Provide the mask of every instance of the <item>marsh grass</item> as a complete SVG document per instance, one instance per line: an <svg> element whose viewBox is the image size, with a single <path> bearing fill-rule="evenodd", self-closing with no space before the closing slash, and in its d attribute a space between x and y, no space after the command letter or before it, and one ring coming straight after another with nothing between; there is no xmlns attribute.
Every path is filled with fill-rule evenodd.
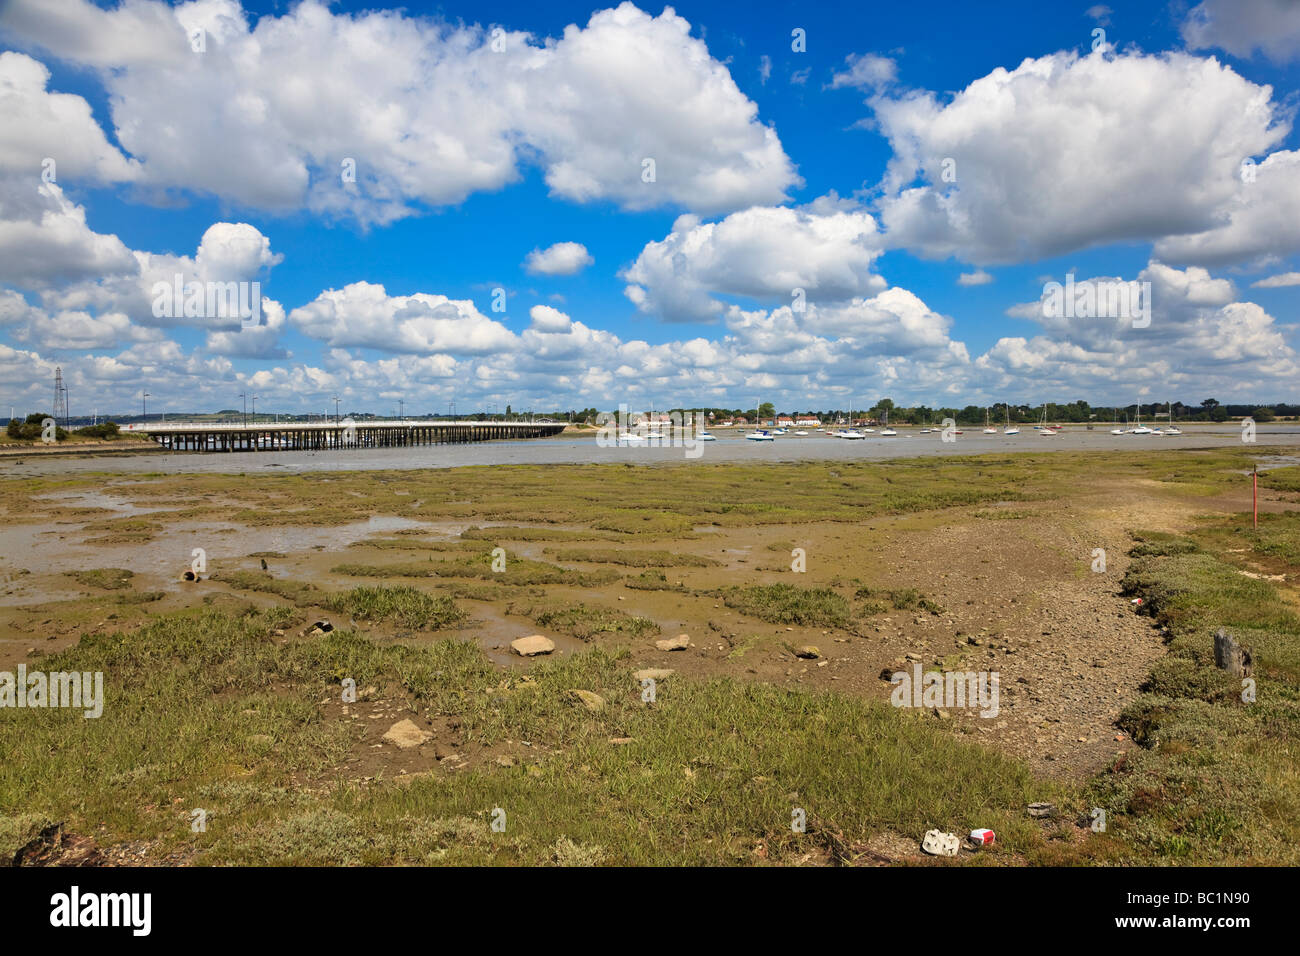
<svg viewBox="0 0 1300 956"><path fill-rule="evenodd" d="M535 611L532 616L538 625L562 631L585 641L604 634L624 634L634 637L660 633L660 626L649 619L635 616L613 609L583 604L577 604L559 608L552 608Z"/></svg>
<svg viewBox="0 0 1300 956"><path fill-rule="evenodd" d="M902 459L870 462L728 463L690 465L686 482L664 479L675 474L673 467L617 467L605 465L499 466L420 471L348 473L329 475L260 475L232 486L228 475L133 475L142 505L164 500L195 502L194 514L263 527L270 525L328 526L359 522L381 512L419 520L503 522L501 527L470 527L460 535L466 540L551 542L689 540L696 525L737 527L816 522L857 522L875 517L981 505L1000 517L1018 502L1053 501L1076 490L1081 469L1098 479L1124 475L1175 485L1181 494L1219 495L1229 488L1249 489L1249 478L1240 474L1259 458L1292 450L1261 446L1248 449L1086 452L996 454L953 459ZM42 507L31 496L101 487L103 476L90 474L72 479L0 481L0 501L16 516ZM160 530L148 515L94 521L86 530L145 537ZM1295 469L1277 469L1260 477L1267 487L1287 489L1296 481Z"/></svg>
<svg viewBox="0 0 1300 956"><path fill-rule="evenodd" d="M1247 515L1207 520L1198 532L1198 538L1208 547L1218 551L1247 547L1251 555L1267 567L1276 567L1281 571L1300 568L1300 511L1276 513L1261 513L1258 527L1253 526Z"/></svg>
<svg viewBox="0 0 1300 956"><path fill-rule="evenodd" d="M317 586L311 582L275 577L264 571L228 570L212 574L212 579L240 590L260 592L274 594L301 607L319 600L321 592Z"/></svg>
<svg viewBox="0 0 1300 956"><path fill-rule="evenodd" d="M922 610L938 616L944 612L943 607L914 588L887 589L867 587L857 588L854 596L860 603L857 611L864 616L878 614L890 610Z"/></svg>
<svg viewBox="0 0 1300 956"><path fill-rule="evenodd" d="M1140 698L1125 708L1119 722L1143 748L1099 778L1091 788L1098 805L1107 809L1129 862L1180 864L1248 863L1295 866L1300 860L1300 619L1291 603L1271 583L1242 576L1232 564L1212 553L1223 545L1224 521L1215 518L1189 538L1142 532L1123 585L1125 593L1144 597L1144 609L1169 629L1168 653L1156 663ZM1221 626L1254 651L1255 701L1243 700L1243 684L1214 666L1213 635ZM1297 543L1294 516L1280 516L1257 533L1234 535L1253 555L1284 561Z"/></svg>
<svg viewBox="0 0 1300 956"><path fill-rule="evenodd" d="M116 568L105 568L70 572L66 573L83 586L109 590L117 590L129 587L134 574L131 570Z"/></svg>
<svg viewBox="0 0 1300 956"><path fill-rule="evenodd" d="M386 565L347 563L332 567L331 573L354 577L392 578L397 577L482 579L501 585L526 587L544 585L564 585L578 587L597 587L618 580L620 575L614 570L581 571L506 554L504 571L494 571L491 552L485 552L449 560L417 562Z"/></svg>
<svg viewBox="0 0 1300 956"><path fill-rule="evenodd" d="M356 541L347 546L351 549L360 549L426 551L445 552L465 552L482 553L483 545L469 541L420 539L409 535L409 537L373 538Z"/></svg>
<svg viewBox="0 0 1300 956"><path fill-rule="evenodd" d="M341 594L332 595L323 602L323 606L338 613L346 614L356 620L379 622L391 621L402 627L434 630L461 626L469 617L455 605L451 598L443 596L432 596L409 586L395 587L359 587Z"/></svg>
<svg viewBox="0 0 1300 956"><path fill-rule="evenodd" d="M852 625L854 617L850 602L837 592L828 588L807 588L786 584L726 587L718 592L727 606L768 623L846 628Z"/></svg>
<svg viewBox="0 0 1300 956"><path fill-rule="evenodd" d="M154 536L164 530L162 525L148 517L127 516L88 522L82 528L83 532L102 533L98 537L86 539L87 544L106 543L144 543L152 540Z"/></svg>
<svg viewBox="0 0 1300 956"><path fill-rule="evenodd" d="M669 581L663 571L649 569L636 576L624 579L624 584L628 589L650 591L685 590L684 586Z"/></svg>
<svg viewBox="0 0 1300 956"><path fill-rule="evenodd" d="M71 832L92 833L101 844L146 839L159 855L179 849L197 864L724 864L756 862L760 842L770 863L825 855L827 831L853 843L885 829L917 837L928 828L997 827L1001 852L1032 854L1042 850L1037 827L1024 819L1023 804L1057 792L1033 781L1022 765L958 740L935 725L859 699L726 680L662 681L655 706L645 707L625 657L596 650L537 664L527 676L503 677L472 644L445 640L418 647L378 644L344 631L283 645L266 638L285 612L238 616L212 611L166 615L133 634L92 637L46 662L51 669L103 670L107 678L105 715L94 721L63 711L0 711L0 850L16 848L54 819ZM485 762L469 769L363 782L337 769L360 742L348 721L327 719L320 700L336 695L343 675L366 685L399 687L420 713L456 715L467 749L529 739L535 754L512 768ZM571 687L600 692L609 705L597 715L572 702ZM793 833L789 824L796 806L807 812L808 834ZM191 809L208 811L207 833L190 832ZM491 832L490 813L499 806L508 814L505 833Z"/></svg>
<svg viewBox="0 0 1300 956"><path fill-rule="evenodd" d="M539 542L604 541L618 540L621 536L613 533L537 527L497 526L488 528L472 527L460 533L462 539L498 542Z"/></svg>
<svg viewBox="0 0 1300 956"><path fill-rule="evenodd" d="M131 606L150 603L160 600L166 596L166 592L160 591L131 591L126 593L116 595L114 599L115 603L121 606Z"/></svg>
<svg viewBox="0 0 1300 956"><path fill-rule="evenodd" d="M547 548L546 553L551 554L556 560L574 562L612 564L633 567L717 567L720 563L709 558L684 552L656 550Z"/></svg>

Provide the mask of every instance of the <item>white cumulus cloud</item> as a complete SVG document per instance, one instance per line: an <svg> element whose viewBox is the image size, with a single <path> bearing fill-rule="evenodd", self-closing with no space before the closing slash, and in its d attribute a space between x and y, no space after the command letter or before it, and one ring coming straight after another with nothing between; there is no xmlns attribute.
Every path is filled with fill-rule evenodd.
<svg viewBox="0 0 1300 956"><path fill-rule="evenodd" d="M531 322L530 329L542 333L568 333L572 328L573 324L571 318L565 313L552 307L539 304L531 308L530 313Z"/></svg>
<svg viewBox="0 0 1300 956"><path fill-rule="evenodd" d="M1252 287L1257 288L1274 288L1295 286L1300 285L1300 272L1288 272L1262 279L1252 283Z"/></svg>
<svg viewBox="0 0 1300 956"><path fill-rule="evenodd" d="M1013 70L999 68L970 84L945 103L929 92L873 97L877 123L895 151L884 180L880 213L891 247L904 247L934 258L953 256L979 265L1026 261L1116 241L1151 240L1205 231L1220 225L1239 198L1241 160L1266 154L1288 135L1288 119L1268 87L1254 84L1213 59L1179 53L1118 55L1100 50L1084 57L1067 51L1025 61Z"/></svg>
<svg viewBox="0 0 1300 956"><path fill-rule="evenodd" d="M666 239L649 243L621 276L628 284L624 293L642 312L659 315L670 321L709 321L723 315L726 306L715 295L739 296L757 300L792 302L797 289L802 289L806 300L837 301L885 288L885 281L873 272L873 263L883 250L876 222L870 214L849 203L827 197L802 208L756 207L735 213L716 223L705 223L692 216L679 217Z"/></svg>
<svg viewBox="0 0 1300 956"><path fill-rule="evenodd" d="M236 0L202 0L172 8L155 0L134 0L107 12L84 0L60 0L52 11L45 0L12 0L0 9L0 27L9 37L71 62L95 68L110 97L111 118L121 145L139 162L138 179L145 185L211 194L252 207L276 210L303 208L371 223L408 216L420 205L457 204L474 192L500 189L521 177L521 163L536 162L553 195L579 202L606 200L634 210L677 205L709 214L783 200L800 181L775 132L683 18L669 8L653 17L629 3L593 13L585 26L569 25L558 39L389 12L336 13L316 0L303 0L281 16L261 15L254 24ZM204 51L192 52L188 33L203 29ZM655 161L654 180L643 179L646 159Z"/></svg>
<svg viewBox="0 0 1300 956"><path fill-rule="evenodd" d="M389 296L382 285L356 281L338 290L328 290L289 314L288 322L304 334L332 346L372 348L384 351L422 354L441 353L465 355L482 354L515 346L515 336L503 325L486 317L468 300L453 300L443 295L419 293L408 296Z"/></svg>
<svg viewBox="0 0 1300 956"><path fill-rule="evenodd" d="M533 274L572 276L595 261L583 244L567 241L554 244L544 250L535 249L525 258L525 270Z"/></svg>
<svg viewBox="0 0 1300 956"><path fill-rule="evenodd" d="M1203 0L1188 12L1181 26L1182 37L1190 49L1218 48L1238 57L1247 58L1259 50L1276 62L1286 62L1300 55L1300 5L1292 0Z"/></svg>
<svg viewBox="0 0 1300 956"><path fill-rule="evenodd" d="M18 174L33 180L43 175L58 183L60 177L81 178L106 183L132 180L139 174L139 167L110 144L94 119L89 103L80 96L47 91L49 71L41 62L17 52L0 52L0 115L5 119L0 125L0 172Z"/></svg>

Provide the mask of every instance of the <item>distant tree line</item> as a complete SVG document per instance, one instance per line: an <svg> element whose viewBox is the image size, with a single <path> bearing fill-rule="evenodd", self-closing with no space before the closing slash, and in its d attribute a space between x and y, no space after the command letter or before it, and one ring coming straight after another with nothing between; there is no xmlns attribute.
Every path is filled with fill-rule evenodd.
<svg viewBox="0 0 1300 956"><path fill-rule="evenodd" d="M50 413L38 413L27 414L25 421L15 418L10 420L6 428L6 434L11 439L32 441L41 440L44 433L44 420L54 418ZM89 438L112 439L119 434L119 426L114 422L109 421L101 424L85 426L74 430L72 434ZM61 426L56 425L54 434L57 441L64 441L70 433Z"/></svg>
<svg viewBox="0 0 1300 956"><path fill-rule="evenodd" d="M1194 406L1181 402L1161 402L1122 406L1094 406L1082 400L1066 404L1047 402L1046 407L1048 421L1071 423L1108 422L1138 415L1147 420L1164 419L1171 413L1174 421L1209 421L1218 422L1249 417L1260 423L1270 422L1280 417L1300 417L1300 404L1275 403L1268 406L1253 404L1223 404L1212 398ZM852 414L855 419L881 420L887 411L890 422L898 424L940 424L945 417L963 425L983 424L986 416L986 406L897 406L891 399L883 398L867 409L854 408ZM1043 415L1043 405L1011 405L995 403L987 407L988 419L994 423L1028 423L1038 421ZM755 408L744 409L707 408L671 409L669 413L697 412L713 420L754 421ZM815 417L826 423L849 418L849 408L779 412L792 418ZM773 403L762 403L757 411L762 420L772 419L778 414Z"/></svg>

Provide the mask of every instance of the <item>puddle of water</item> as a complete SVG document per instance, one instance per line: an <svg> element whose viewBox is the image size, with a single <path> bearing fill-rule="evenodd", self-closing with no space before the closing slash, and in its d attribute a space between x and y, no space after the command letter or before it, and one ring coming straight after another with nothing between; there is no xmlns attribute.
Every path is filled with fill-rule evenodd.
<svg viewBox="0 0 1300 956"><path fill-rule="evenodd" d="M72 508L97 508L113 512L118 516L139 515L177 510L170 508L140 507L130 501L98 491L91 492L75 492L55 493L33 496L33 501L45 501Z"/></svg>
<svg viewBox="0 0 1300 956"><path fill-rule="evenodd" d="M519 638L541 633L554 642L556 649L551 656L558 654L571 654L586 647L584 642L569 635L547 632L533 624L509 619L494 607L476 602L467 602L472 608L471 615L480 626L465 635L473 637L489 658L498 666L515 667L527 665L533 659L520 657L510 650L510 643Z"/></svg>
<svg viewBox="0 0 1300 956"><path fill-rule="evenodd" d="M40 575L112 567L128 568L136 574L136 586L151 589L175 589L182 572L192 564L194 548L204 549L208 574L221 570L222 564L244 566L250 553L279 552L287 554L325 550L342 552L349 544L379 534L411 529L433 529L433 524L395 516L374 516L367 520L334 527L266 527L199 523L167 528L149 542L114 545L85 545L84 538L96 536L67 525L42 524L0 527L0 553L8 558L0 568L0 579L24 567L31 574L18 579L0 595L0 606L32 603L35 587L23 587L23 582ZM71 579L66 594L46 594L42 587L43 600L66 599L82 591Z"/></svg>
<svg viewBox="0 0 1300 956"><path fill-rule="evenodd" d="M1300 465L1300 458L1289 456L1265 456L1257 462L1256 467L1259 472L1263 472L1288 467L1294 467ZM1242 470L1240 474L1248 475L1252 473L1251 470Z"/></svg>

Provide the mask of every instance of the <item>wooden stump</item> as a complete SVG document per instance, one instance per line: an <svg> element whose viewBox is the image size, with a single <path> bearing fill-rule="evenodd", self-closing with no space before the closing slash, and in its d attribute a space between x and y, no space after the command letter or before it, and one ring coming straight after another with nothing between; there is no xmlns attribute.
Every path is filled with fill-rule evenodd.
<svg viewBox="0 0 1300 956"><path fill-rule="evenodd" d="M1227 671L1232 675L1238 677L1250 677L1253 671L1253 657L1250 649L1243 647L1223 629L1219 629L1214 636L1214 649L1216 666Z"/></svg>

